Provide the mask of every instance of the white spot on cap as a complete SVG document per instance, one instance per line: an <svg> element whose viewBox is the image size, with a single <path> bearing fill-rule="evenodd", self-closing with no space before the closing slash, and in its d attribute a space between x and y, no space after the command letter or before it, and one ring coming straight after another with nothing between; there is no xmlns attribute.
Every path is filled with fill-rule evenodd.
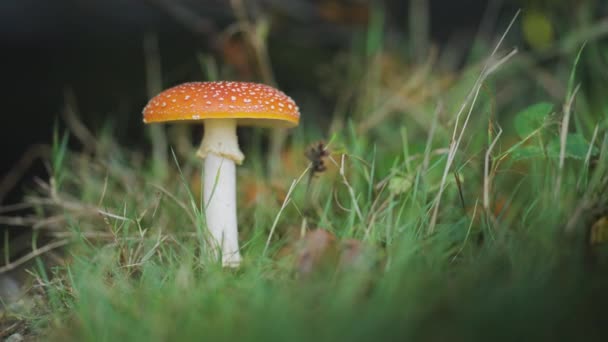
<svg viewBox="0 0 608 342"><path fill-rule="evenodd" d="M162 102L161 106L164 107L167 105L166 102Z"/></svg>
<svg viewBox="0 0 608 342"><path fill-rule="evenodd" d="M193 119L197 120L200 119L200 115L193 115L192 118Z"/></svg>
<svg viewBox="0 0 608 342"><path fill-rule="evenodd" d="M206 104L211 105L211 101L206 101Z"/></svg>
<svg viewBox="0 0 608 342"><path fill-rule="evenodd" d="M184 99L187 100L189 100L191 96L190 95L186 95Z"/></svg>
<svg viewBox="0 0 608 342"><path fill-rule="evenodd" d="M235 96L231 96L231 100L234 101L236 101L236 97Z"/></svg>
<svg viewBox="0 0 608 342"><path fill-rule="evenodd" d="M251 99L245 98L243 101L246 103L250 103L251 101Z"/></svg>

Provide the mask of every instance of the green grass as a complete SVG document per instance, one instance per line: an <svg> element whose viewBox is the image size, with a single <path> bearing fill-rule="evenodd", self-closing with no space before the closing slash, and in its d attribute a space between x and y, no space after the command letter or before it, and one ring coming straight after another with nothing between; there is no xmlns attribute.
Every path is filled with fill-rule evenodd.
<svg viewBox="0 0 608 342"><path fill-rule="evenodd" d="M308 193L304 149L320 135L310 125L296 131L283 161L286 165L276 180L265 179L262 148L244 147L249 158L239 170L239 225L244 264L237 270L222 269L209 255L204 242L205 221L200 202L201 161L190 155L177 153L166 163L154 163L146 152L117 145L110 132L100 132L94 153L68 151L67 135L55 134L50 181L29 194L26 201L32 205L47 237L70 242L59 264L49 267L39 258L32 274L37 278L29 294L41 294L35 305L10 312L10 317L25 322L31 335L64 341L274 340L278 341L393 340L532 340L600 338L603 312L608 303L606 263L602 257L602 242L589 243L590 227L602 216L608 215L608 122L604 114L582 113L595 118L589 128L573 124L562 141L563 103L543 104L544 98L531 99L517 115L493 112L493 98L497 81L490 74L483 84L474 82L482 67L474 66L440 91L442 106L436 111L438 94L424 99L415 108L397 101L402 96L419 97L411 92L439 80L440 76L420 68L424 81L405 88L405 95L383 84L382 68L374 67L382 51L381 15L375 16L362 53L353 55L344 100L352 104L335 115L343 120L331 134L328 170L312 179ZM289 257L281 257L301 231L318 227L331 231L341 240L352 238L363 241L364 252L350 267L339 267L329 259L309 274L303 274ZM389 114L370 127L361 124L373 116L381 114L385 103L393 103ZM576 62L565 81L571 94L576 77ZM249 199L252 182L261 194L256 200ZM351 99L352 91L362 95L357 101ZM277 227L264 251L272 227ZM588 133L598 127L595 139Z"/></svg>
<svg viewBox="0 0 608 342"><path fill-rule="evenodd" d="M427 171L422 170L424 146L415 147L398 140L392 144L364 142L353 133L335 136L331 146L348 155L344 162L344 178L335 168L313 180L311 202L305 202L305 182L298 183L279 221L267 255L263 254L266 238L282 203L271 195L248 207L242 207L239 216L245 262L238 271L223 270L207 256L200 234L205 225L199 208L200 193L187 181L200 176L200 161L191 158L170 166L167 179L160 183L138 151L127 151L106 139L95 158L65 150L65 143L57 147L55 162L62 158L60 182L52 182L48 205L40 205L40 211L62 215L67 234L73 241L65 256L67 263L48 275L38 272L47 300L35 321L43 320L41 333L59 340L183 340L206 339L281 340L401 338L469 340L474 339L575 337L581 333L594 333L595 317L589 309L598 306L597 297L607 299L602 288L607 279L585 261L589 247L584 238L592 219L586 212L576 221L574 232L566 235L566 224L584 197L605 205L607 198L599 192L606 184L605 166L590 173L584 160L569 158L558 195L554 193L559 155L527 158L511 166L499 165L492 181L492 202L505 197L507 207L497 216L482 208L480 160L456 162L468 211L463 211L455 182L448 180L433 234L428 232L433 205L447 156L431 155ZM274 257L291 231L299 230L305 215L310 228L320 226L343 238L354 237L376 247L350 270L324 269L309 277L298 276L291 264L278 262ZM308 165L301 159L294 173L279 180L284 190ZM607 137L595 141L601 165L606 165ZM240 170L242 184L246 173L255 172L246 165ZM479 155L481 146L469 150L466 155ZM302 152L296 140L293 154ZM341 164L340 152L331 156ZM578 188L578 179L587 179Z"/></svg>

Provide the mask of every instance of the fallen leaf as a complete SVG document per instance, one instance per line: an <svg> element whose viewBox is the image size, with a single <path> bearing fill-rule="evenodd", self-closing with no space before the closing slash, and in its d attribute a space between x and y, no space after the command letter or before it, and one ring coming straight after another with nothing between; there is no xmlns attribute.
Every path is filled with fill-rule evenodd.
<svg viewBox="0 0 608 342"><path fill-rule="evenodd" d="M306 233L304 237L299 241L296 256L296 268L299 274L306 275L319 268L322 264L326 264L336 260L337 249L336 246L336 238L334 234L326 230L320 229L316 229Z"/></svg>

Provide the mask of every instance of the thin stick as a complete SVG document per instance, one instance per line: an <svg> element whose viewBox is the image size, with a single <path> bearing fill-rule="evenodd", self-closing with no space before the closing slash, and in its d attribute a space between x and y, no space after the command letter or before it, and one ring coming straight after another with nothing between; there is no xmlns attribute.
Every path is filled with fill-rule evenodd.
<svg viewBox="0 0 608 342"><path fill-rule="evenodd" d="M6 197L19 182L21 178L36 160L41 159L46 159L50 154L51 148L46 145L31 145L22 156L4 176L0 181L0 202L1 204Z"/></svg>
<svg viewBox="0 0 608 342"><path fill-rule="evenodd" d="M5 213L7 213L21 210L28 209L33 207L33 204L29 203L21 202L23 203L18 203L4 206L0 206L0 214Z"/></svg>
<svg viewBox="0 0 608 342"><path fill-rule="evenodd" d="M76 96L71 88L66 88L64 91L64 100L65 104L62 112L62 116L66 124L72 133L82 144L85 151L90 152L95 151L97 144L98 146L97 140L91 131L86 126L79 117Z"/></svg>
<svg viewBox="0 0 608 342"><path fill-rule="evenodd" d="M117 220L124 221L133 222L134 220L128 217L115 214L99 209L97 211L100 215L112 218Z"/></svg>
<svg viewBox="0 0 608 342"><path fill-rule="evenodd" d="M27 262L37 257L54 249L67 245L69 242L69 240L65 239L64 240L60 240L52 242L40 248L35 249L31 252L16 260L4 266L0 267L0 275L10 271Z"/></svg>
<svg viewBox="0 0 608 342"><path fill-rule="evenodd" d="M496 136L488 148L485 154L484 165L484 175L483 186L484 184L483 193L483 206L486 211L489 210L490 204L490 183L491 181L489 173L491 153L503 132L502 127L498 126L499 130Z"/></svg>
<svg viewBox="0 0 608 342"><path fill-rule="evenodd" d="M28 227L36 223L38 220L34 218L28 217L14 216L16 217L10 216L0 216L0 224L2 225L17 226L23 226Z"/></svg>
<svg viewBox="0 0 608 342"><path fill-rule="evenodd" d="M494 65L490 64L492 58L496 53L519 14L519 10L513 18L494 49L479 75L471 91L467 96L456 116L456 120L449 152L440 187L436 197L430 224L428 229L429 233L433 233L436 223L438 214L438 210L449 172L453 162L454 158L463 136L467 125L471 115L482 85L486 78L500 66L502 65L517 53L517 49L512 50L509 54L499 60ZM456 139L460 117L468 105L470 108L463 124L457 140Z"/></svg>

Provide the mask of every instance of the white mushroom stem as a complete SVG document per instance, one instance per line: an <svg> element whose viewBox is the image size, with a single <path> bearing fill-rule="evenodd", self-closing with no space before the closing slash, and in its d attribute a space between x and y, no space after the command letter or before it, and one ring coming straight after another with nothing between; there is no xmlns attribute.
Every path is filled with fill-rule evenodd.
<svg viewBox="0 0 608 342"><path fill-rule="evenodd" d="M207 227L211 237L215 256L221 256L223 265L229 267L238 267L241 260L238 241L236 197L236 164L241 164L244 158L243 154L239 149L236 131L237 124L235 119L209 119L205 121L205 129L203 141L197 153L199 157L204 158L204 198Z"/></svg>

